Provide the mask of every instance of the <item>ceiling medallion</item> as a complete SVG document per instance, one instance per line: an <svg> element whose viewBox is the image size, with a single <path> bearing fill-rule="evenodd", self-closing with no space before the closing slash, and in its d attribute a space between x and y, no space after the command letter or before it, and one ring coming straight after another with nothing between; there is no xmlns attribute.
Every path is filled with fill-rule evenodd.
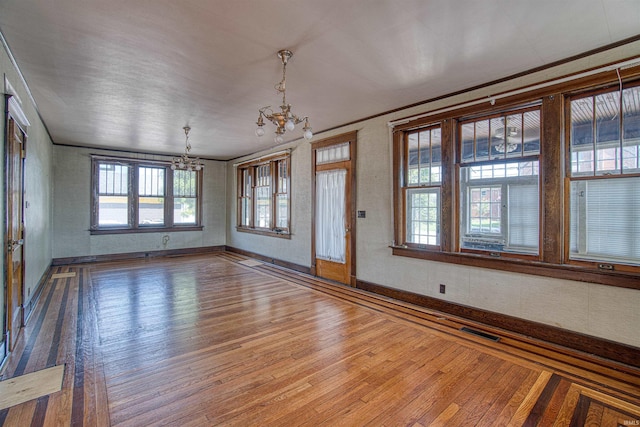
<svg viewBox="0 0 640 427"><path fill-rule="evenodd" d="M286 67L288 60L292 57L293 53L289 50L280 50L277 54L283 65L283 74L282 79L279 83L275 85L275 89L282 94L282 104L279 111L273 111L269 105L260 109L257 123L258 127L255 132L258 137L264 136L265 131L264 127L265 123L265 119L277 126L274 141L277 143L283 143L283 134L287 131L294 131L295 125L304 122L303 135L305 139L310 140L313 136L312 129L309 124L309 120L307 116L299 117L291 112L291 105L286 103Z"/></svg>

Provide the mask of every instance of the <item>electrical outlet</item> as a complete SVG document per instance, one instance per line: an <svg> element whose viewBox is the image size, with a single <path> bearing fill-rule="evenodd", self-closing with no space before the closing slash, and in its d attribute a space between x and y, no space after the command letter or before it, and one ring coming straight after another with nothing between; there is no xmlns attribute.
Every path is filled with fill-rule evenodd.
<svg viewBox="0 0 640 427"><path fill-rule="evenodd" d="M439 291L441 294L445 294L446 287L445 284L440 284L439 287Z"/></svg>

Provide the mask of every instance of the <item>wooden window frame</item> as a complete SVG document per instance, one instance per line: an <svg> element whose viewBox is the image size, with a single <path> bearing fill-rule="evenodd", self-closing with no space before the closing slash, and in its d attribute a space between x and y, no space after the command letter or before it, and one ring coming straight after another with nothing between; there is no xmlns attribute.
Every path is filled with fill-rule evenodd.
<svg viewBox="0 0 640 427"><path fill-rule="evenodd" d="M590 76L527 91L523 90L515 95L481 103L453 108L401 122L394 127L392 140L393 164L394 240L391 245L392 255L484 268L635 289L640 289L640 266L609 269L599 268L598 263L569 262L568 253L568 179L565 173L569 154L569 141L565 121L566 98L575 94L619 85L620 80L626 84L640 81L640 66L635 66L613 73L604 71ZM459 118L494 114L511 109L524 108L532 103L541 103L541 143L539 161L540 187L540 244L538 256L512 258L505 256L496 257L491 254L461 251L459 241L459 181L461 148L457 128ZM440 248L426 247L411 247L405 244L405 214L403 180L404 173L403 148L406 132L440 124L442 132L441 241Z"/></svg>
<svg viewBox="0 0 640 427"><path fill-rule="evenodd" d="M424 190L428 192L436 190L438 195L440 207L442 203L442 184L444 180L442 175L443 173L441 164L441 177L440 182L432 183L430 179L428 184L421 185L420 183L412 184L409 181L409 135L416 133L420 133L424 131L432 131L438 129L442 134L442 130L440 124L433 124L433 125L422 127L418 129L404 132L402 136L402 145L401 150L402 160L402 172L400 177L400 181L402 197L403 226L401 232L400 239L395 241L400 243L404 246L420 249L441 250L441 244L435 245L411 242L407 242L407 227L408 203L407 198L409 193L413 190ZM441 234L442 226L442 209L439 211L437 224L440 243L442 238ZM420 163L418 166L418 175L420 172ZM444 158L443 151L440 158ZM433 149L430 143L429 150Z"/></svg>
<svg viewBox="0 0 640 427"><path fill-rule="evenodd" d="M173 189L173 171L169 162L143 160L95 155L91 155L91 197L90 234L94 235L163 232L188 231L203 231L202 220L202 183L203 170L196 171L196 220L195 224L174 224L173 211L174 200ZM128 205L127 210L128 226L99 226L99 164L114 163L128 166L129 170L128 185ZM139 189L138 176L139 166L165 169L164 224L160 226L139 224Z"/></svg>
<svg viewBox="0 0 640 427"><path fill-rule="evenodd" d="M594 88L573 93L568 94L564 98L566 115L565 116L565 140L567 141L565 149L566 153L565 158L566 187L565 204L565 232L564 239L567 243L564 248L564 255L567 264L594 269L624 271L632 273L639 273L640 267L609 260L600 260L573 258L570 257L570 188L572 182L584 182L594 180L601 180L623 178L640 178L640 172L627 173L623 173L623 167L620 163L620 171L612 173L608 172L600 173L597 172L597 159L594 158L594 169L592 174L572 174L571 147L571 102L576 99L599 95L618 91L622 98L622 90L633 87L640 87L640 81L634 81L624 84L621 82L615 86L608 86L604 88ZM622 127L620 131L622 137Z"/></svg>
<svg viewBox="0 0 640 427"><path fill-rule="evenodd" d="M236 166L237 202L237 210L236 231L244 232L289 239L291 238L291 154L287 152L245 162ZM269 223L267 227L257 227L256 222L256 189L258 188L257 175L258 168L268 166L270 175L270 212ZM287 227L277 227L278 218L278 208L277 203L278 195L287 194ZM285 179L286 192L282 192L279 183L279 165L285 161L287 174ZM243 224L243 199L248 200L251 204L248 224ZM245 193L246 187L245 176L250 179L250 194Z"/></svg>

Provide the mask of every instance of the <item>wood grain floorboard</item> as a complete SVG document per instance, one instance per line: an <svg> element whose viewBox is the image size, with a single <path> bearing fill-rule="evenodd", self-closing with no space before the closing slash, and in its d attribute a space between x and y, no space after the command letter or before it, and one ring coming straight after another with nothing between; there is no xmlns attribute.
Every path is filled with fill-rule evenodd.
<svg viewBox="0 0 640 427"><path fill-rule="evenodd" d="M32 316L2 374L3 380L58 364L67 364L61 391L0 411L0 426L154 426L298 426L457 426L558 425L632 425L640 419L640 371L576 353L514 334L319 279L269 264L245 265L246 256L221 252L210 254L53 267ZM499 343L459 331L462 325L500 336Z"/></svg>

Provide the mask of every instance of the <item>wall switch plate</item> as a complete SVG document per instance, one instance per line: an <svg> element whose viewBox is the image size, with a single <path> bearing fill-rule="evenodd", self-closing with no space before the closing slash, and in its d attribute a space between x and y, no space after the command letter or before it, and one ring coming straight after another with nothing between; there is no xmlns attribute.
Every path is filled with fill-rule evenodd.
<svg viewBox="0 0 640 427"><path fill-rule="evenodd" d="M445 292L446 286L444 284L440 284L439 287L439 291L441 294L445 294Z"/></svg>
<svg viewBox="0 0 640 427"><path fill-rule="evenodd" d="M360 211L357 211L357 217L360 218L366 218L366 211L362 210L358 210Z"/></svg>

